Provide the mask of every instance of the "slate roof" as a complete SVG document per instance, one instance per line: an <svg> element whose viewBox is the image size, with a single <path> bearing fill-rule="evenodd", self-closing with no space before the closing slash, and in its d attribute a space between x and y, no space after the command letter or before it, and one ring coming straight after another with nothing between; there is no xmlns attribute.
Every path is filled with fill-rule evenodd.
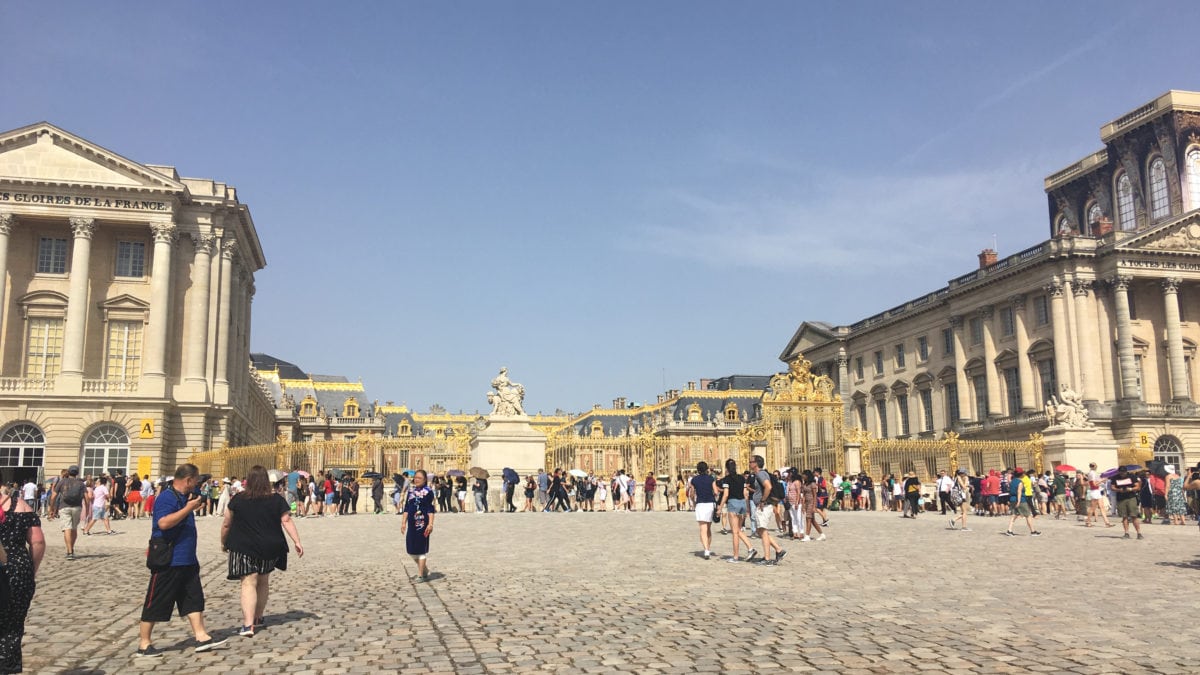
<svg viewBox="0 0 1200 675"><path fill-rule="evenodd" d="M766 391L772 376L768 375L732 375L712 380L708 384L708 390L751 390Z"/></svg>
<svg viewBox="0 0 1200 675"><path fill-rule="evenodd" d="M277 358L265 353L251 353L251 359L255 368L260 371L273 371L278 370L280 379L306 379L308 376L304 371L294 364Z"/></svg>

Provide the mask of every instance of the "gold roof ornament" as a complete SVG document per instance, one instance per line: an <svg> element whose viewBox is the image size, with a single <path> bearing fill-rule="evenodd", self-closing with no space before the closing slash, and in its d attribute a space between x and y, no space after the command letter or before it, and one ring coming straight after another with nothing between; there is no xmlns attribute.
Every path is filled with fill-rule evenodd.
<svg viewBox="0 0 1200 675"><path fill-rule="evenodd" d="M804 358L802 354L797 354L789 365L789 372L773 376L769 384L769 390L764 397L766 401L789 402L809 401L816 402L832 402L840 399L834 395L834 383L828 376L812 374L811 369L811 362Z"/></svg>

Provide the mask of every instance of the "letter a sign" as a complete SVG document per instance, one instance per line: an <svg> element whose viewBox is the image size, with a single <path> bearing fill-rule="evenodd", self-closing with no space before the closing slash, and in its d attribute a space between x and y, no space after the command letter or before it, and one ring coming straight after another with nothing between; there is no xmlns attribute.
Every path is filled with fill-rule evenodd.
<svg viewBox="0 0 1200 675"><path fill-rule="evenodd" d="M140 439L154 439L154 419L142 419L140 427Z"/></svg>

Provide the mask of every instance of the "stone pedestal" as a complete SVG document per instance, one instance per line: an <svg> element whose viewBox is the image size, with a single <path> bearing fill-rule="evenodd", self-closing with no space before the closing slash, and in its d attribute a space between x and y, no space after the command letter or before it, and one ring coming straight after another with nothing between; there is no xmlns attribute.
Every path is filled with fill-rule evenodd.
<svg viewBox="0 0 1200 675"><path fill-rule="evenodd" d="M1085 471L1090 463L1095 462L1101 471L1118 465L1118 446L1113 440L1107 439L1096 429L1069 428L1061 426L1052 426L1043 431L1044 443L1044 468L1049 469L1060 464L1066 464Z"/></svg>
<svg viewBox="0 0 1200 675"><path fill-rule="evenodd" d="M543 433L532 428L528 416L522 416L490 417L486 428L480 431L471 441L471 466L484 468L490 473L488 498L490 510L499 512L504 506L502 470L507 467L515 470L523 481L527 475L536 475L539 469L545 468L546 437ZM519 508L523 502L522 486L518 485L513 501Z"/></svg>

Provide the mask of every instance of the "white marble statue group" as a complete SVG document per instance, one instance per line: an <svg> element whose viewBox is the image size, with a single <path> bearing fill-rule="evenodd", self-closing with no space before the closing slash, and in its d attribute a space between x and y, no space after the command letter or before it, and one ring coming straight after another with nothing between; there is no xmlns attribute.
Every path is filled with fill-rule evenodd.
<svg viewBox="0 0 1200 675"><path fill-rule="evenodd" d="M495 417L517 417L524 416L523 402L525 394L525 388L521 384L513 382L507 377L507 367L502 367L496 377L492 379L491 384L494 391L487 392L487 400L493 407L491 415Z"/></svg>
<svg viewBox="0 0 1200 675"><path fill-rule="evenodd" d="M1050 396L1045 405L1045 412L1048 426L1059 426L1084 429L1094 427L1094 423L1090 421L1088 412L1081 399L1080 395L1069 387L1066 383L1062 383L1058 397Z"/></svg>

